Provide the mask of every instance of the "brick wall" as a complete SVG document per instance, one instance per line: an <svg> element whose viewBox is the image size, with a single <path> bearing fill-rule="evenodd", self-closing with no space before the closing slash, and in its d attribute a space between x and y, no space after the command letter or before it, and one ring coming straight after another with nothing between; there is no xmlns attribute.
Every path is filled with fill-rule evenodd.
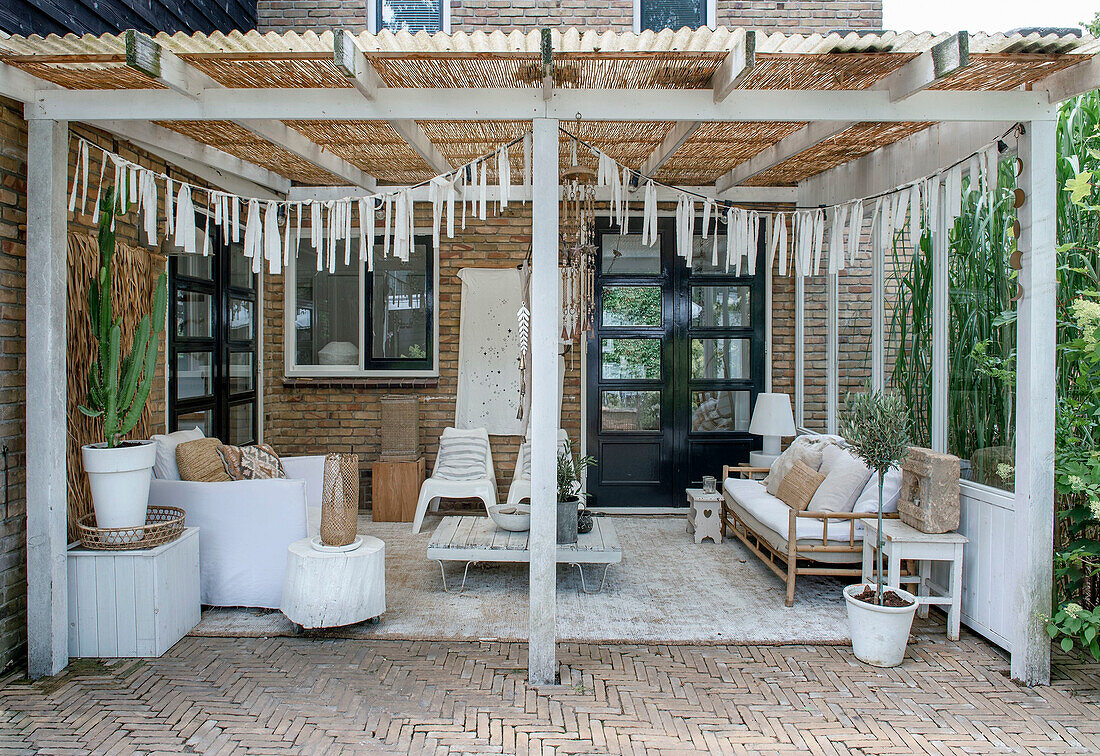
<svg viewBox="0 0 1100 756"><path fill-rule="evenodd" d="M530 244L531 206L513 203L503 215L472 223L468 221L466 231L456 229L455 239L442 238L439 254L439 380L394 381L381 386L366 380L353 385L286 380L283 359L285 278L281 275L266 275L264 286L264 439L282 454L306 454L343 451L359 453L361 460L375 461L379 454L378 429L381 397L388 394L419 394L421 447L431 469L437 449L437 441L444 428L454 424L458 363L458 347L461 283L456 274L464 267L512 268L522 263ZM562 424L576 444L580 441L580 359L567 359ZM502 499L508 489L522 437L496 436L491 438L496 474ZM430 225L430 205L418 205L418 225Z"/></svg>
<svg viewBox="0 0 1100 756"><path fill-rule="evenodd" d="M452 31L533 29L545 26L574 26L597 30L629 31L633 28L634 4L631 0L605 0L595 3L584 0L451 0ZM824 33L839 29L882 28L882 0L717 0L717 25L752 28L790 33ZM261 32L321 30L338 27L360 30L368 28L367 0L258 0L258 27Z"/></svg>
<svg viewBox="0 0 1100 756"><path fill-rule="evenodd" d="M0 97L0 445L9 448L10 481L0 480L0 485L8 484L9 499L6 513L0 508L0 670L23 663L26 652L26 565L25 408L27 389L25 378L25 262L27 159L27 128L21 104ZM194 183L200 182L155 158L101 132L76 125L70 130L142 165ZM163 431L165 406L164 377L164 345L148 405L152 432ZM94 150L87 213L69 213L68 226L69 233L95 233L90 214L98 179L98 156ZM140 246L134 212L116 220L116 235L120 242ZM75 142L70 145L69 166L70 178L76 164ZM110 168L105 175L105 184L114 179Z"/></svg>

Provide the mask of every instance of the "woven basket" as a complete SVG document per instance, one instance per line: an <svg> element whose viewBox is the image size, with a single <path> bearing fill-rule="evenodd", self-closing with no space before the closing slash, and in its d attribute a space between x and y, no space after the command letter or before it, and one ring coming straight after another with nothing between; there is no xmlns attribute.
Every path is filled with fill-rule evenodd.
<svg viewBox="0 0 1100 756"><path fill-rule="evenodd" d="M359 463L357 454L329 454L325 456L320 532L321 542L327 546L343 546L352 543L356 535L359 499Z"/></svg>
<svg viewBox="0 0 1100 756"><path fill-rule="evenodd" d="M94 513L84 514L77 522L78 537L85 548L99 550L125 550L146 549L165 544L177 539L185 530L185 511L181 508L166 506L148 507L145 526L132 528L100 528L96 526Z"/></svg>
<svg viewBox="0 0 1100 756"><path fill-rule="evenodd" d="M384 461L415 461L419 456L419 398L415 395L386 395L381 398L380 419L380 458Z"/></svg>

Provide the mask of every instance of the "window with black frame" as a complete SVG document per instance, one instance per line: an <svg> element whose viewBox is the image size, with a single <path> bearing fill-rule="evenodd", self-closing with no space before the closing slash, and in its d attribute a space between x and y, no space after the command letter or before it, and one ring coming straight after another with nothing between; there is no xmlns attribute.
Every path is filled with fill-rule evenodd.
<svg viewBox="0 0 1100 756"><path fill-rule="evenodd" d="M377 15L379 30L386 29L392 31L405 31L412 33L423 31L430 33L443 32L443 0L378 0Z"/></svg>
<svg viewBox="0 0 1100 756"><path fill-rule="evenodd" d="M666 28L676 30L685 27L696 29L707 25L707 0L637 0L640 4L640 30L660 31Z"/></svg>
<svg viewBox="0 0 1100 756"><path fill-rule="evenodd" d="M294 265L293 303L287 312L294 339L287 345L294 357L290 370L309 375L353 376L360 373L433 371L435 362L434 327L434 257L430 237L416 236L407 261L384 253L383 239L375 240L373 271L366 270L366 263L360 260L357 238L354 233L345 257L342 241L331 267L326 258L318 270L317 254L306 237L301 241Z"/></svg>

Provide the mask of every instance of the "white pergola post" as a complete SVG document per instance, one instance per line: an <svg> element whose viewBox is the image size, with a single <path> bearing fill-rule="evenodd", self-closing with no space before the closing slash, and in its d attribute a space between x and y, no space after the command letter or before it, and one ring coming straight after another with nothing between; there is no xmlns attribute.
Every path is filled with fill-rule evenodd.
<svg viewBox="0 0 1100 756"><path fill-rule="evenodd" d="M534 118L533 126L532 169L532 227L531 318L532 392L531 400L532 490L531 500L528 659L529 681L537 686L556 683L556 470L558 411L558 336L560 325L560 280L558 262L559 131L557 119Z"/></svg>
<svg viewBox="0 0 1100 756"><path fill-rule="evenodd" d="M1019 142L1019 156L1024 167L1017 183L1027 197L1017 213L1021 228L1019 247L1023 254L1019 281L1024 293L1018 307L1017 336L1018 352L1014 547L1011 560L1017 567L1014 614L1016 625L1012 641L1011 678L1029 685L1050 683L1050 640L1045 631L1043 617L1051 613L1053 528L1054 524L1054 440L1056 385L1055 349L1056 341L1056 121L1052 120L1028 121Z"/></svg>
<svg viewBox="0 0 1100 756"><path fill-rule="evenodd" d="M932 450L944 453L948 451L949 374L949 281L948 274L949 258L947 205L949 200L938 177L933 183L933 191L938 194L937 216L929 219L934 229L932 244L932 349L930 441Z"/></svg>
<svg viewBox="0 0 1100 756"><path fill-rule="evenodd" d="M66 307L67 292L66 203L68 125L66 121L30 120L28 126L28 160L26 262L26 385L35 389L26 409L28 672L33 679L58 673L68 664L66 542L67 495L66 450L67 446Z"/></svg>
<svg viewBox="0 0 1100 756"><path fill-rule="evenodd" d="M805 305L805 280L800 269L795 274L795 324L794 340L795 354L794 377L795 399L794 411L796 428L803 428L805 423L804 411L805 407L805 360L804 331ZM796 261L796 268L800 265Z"/></svg>
<svg viewBox="0 0 1100 756"><path fill-rule="evenodd" d="M838 273L828 273L826 293L827 304L826 363L826 432L830 434L838 434L838 396L839 390L838 361L839 341L838 334L839 326Z"/></svg>

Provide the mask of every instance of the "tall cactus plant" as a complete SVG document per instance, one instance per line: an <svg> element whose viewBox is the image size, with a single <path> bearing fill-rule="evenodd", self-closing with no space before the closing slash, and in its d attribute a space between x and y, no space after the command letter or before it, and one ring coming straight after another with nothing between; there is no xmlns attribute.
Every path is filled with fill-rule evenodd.
<svg viewBox="0 0 1100 756"><path fill-rule="evenodd" d="M156 284L151 318L148 313L140 319L129 354L121 358L122 317L115 318L112 305L112 262L115 251L114 214L114 189L102 196L98 234L99 260L98 270L89 287L89 306L93 327L93 334L98 344L98 357L89 370L86 403L78 408L87 416L102 418L104 440L108 448L114 448L138 423L148 398L155 376L160 336L164 326L167 303L167 276L161 272Z"/></svg>

